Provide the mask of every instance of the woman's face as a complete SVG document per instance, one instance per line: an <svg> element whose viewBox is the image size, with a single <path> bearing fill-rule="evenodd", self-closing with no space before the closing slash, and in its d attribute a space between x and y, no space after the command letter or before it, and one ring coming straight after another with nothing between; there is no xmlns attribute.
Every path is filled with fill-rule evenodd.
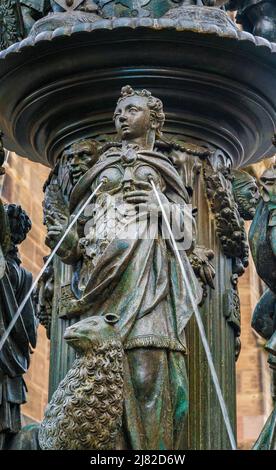
<svg viewBox="0 0 276 470"><path fill-rule="evenodd" d="M146 137L147 134L152 127L152 121L150 111L148 107L148 100L147 98L134 95L129 97L125 98L119 102L115 110L114 117L116 129L119 137L123 140L130 140L137 139L142 137Z"/></svg>

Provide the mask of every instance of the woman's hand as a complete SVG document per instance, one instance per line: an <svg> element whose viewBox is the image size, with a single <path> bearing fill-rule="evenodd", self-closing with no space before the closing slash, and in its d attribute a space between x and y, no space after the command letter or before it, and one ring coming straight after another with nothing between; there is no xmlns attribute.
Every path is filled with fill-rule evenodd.
<svg viewBox="0 0 276 470"><path fill-rule="evenodd" d="M47 215L46 220L48 231L45 242L49 248L54 249L61 239L66 231L69 222L67 217L59 213L57 220L51 215ZM59 247L58 253L60 256L69 255L71 251L75 250L75 248L78 242L78 237L75 229L73 227L68 233L62 243L60 249Z"/></svg>
<svg viewBox="0 0 276 470"><path fill-rule="evenodd" d="M132 191L125 193L124 198L125 201L130 204L133 204L137 210L141 211L156 212L156 211L161 212L161 208L155 193L153 189L149 191L140 189L138 190ZM159 196L162 204L167 205L168 201L166 197L162 192L158 191Z"/></svg>
<svg viewBox="0 0 276 470"><path fill-rule="evenodd" d="M45 242L48 247L53 250L62 238L64 235L69 224L69 221L67 217L61 214L59 214L57 219L50 215L46 215L46 220L48 232ZM78 245L79 239L77 232L76 226L74 226L67 234L57 251L58 256L61 258L64 263L68 264L72 264L77 261L80 257L80 253Z"/></svg>
<svg viewBox="0 0 276 470"><path fill-rule="evenodd" d="M47 231L47 235L45 241L46 244L49 248L54 249L57 244L60 240L65 232L68 222L67 217L60 215L58 219L57 219L51 215L48 214L46 217Z"/></svg>

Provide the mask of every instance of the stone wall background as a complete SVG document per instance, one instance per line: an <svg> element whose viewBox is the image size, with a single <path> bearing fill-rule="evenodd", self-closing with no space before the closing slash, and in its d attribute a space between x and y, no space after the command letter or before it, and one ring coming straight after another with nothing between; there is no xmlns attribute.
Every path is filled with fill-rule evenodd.
<svg viewBox="0 0 276 470"><path fill-rule="evenodd" d="M254 334L250 327L252 311L263 289L262 285L256 274L252 260L245 274L240 280L239 289L241 297L242 323L242 350L237 366L238 435L239 448L250 449L260 432L272 406L270 391L270 376L262 341ZM10 152L6 166L6 176L0 182L4 201L22 205L32 219L33 227L27 239L22 244L20 250L22 261L25 267L36 276L43 264L43 258L47 253L47 249L44 245L45 229L42 223L42 214L43 184L49 173L49 169L16 156ZM32 357L31 367L25 377L28 388L28 403L21 408L26 422L41 420L47 403L49 360L49 344L43 327L39 326L39 330L37 347ZM251 170L254 174L262 172L266 165L261 163L256 170Z"/></svg>

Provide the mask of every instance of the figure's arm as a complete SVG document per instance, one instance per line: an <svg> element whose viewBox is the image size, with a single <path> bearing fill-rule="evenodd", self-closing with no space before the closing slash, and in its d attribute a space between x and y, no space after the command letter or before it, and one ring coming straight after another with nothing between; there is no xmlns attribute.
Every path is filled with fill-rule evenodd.
<svg viewBox="0 0 276 470"><path fill-rule="evenodd" d="M159 201L160 201L171 227L174 237L177 243L181 243L181 248L188 252L192 251L195 241L195 223L191 207L182 201L178 204L170 201L164 193L156 186L158 198L150 183L140 183L141 189L129 192L125 194L124 198L126 202L134 205L137 210L145 212L149 214L158 214L162 222L162 219L162 212ZM162 226L162 235L168 240L170 240L170 236L167 229L165 221L163 221Z"/></svg>
<svg viewBox="0 0 276 470"><path fill-rule="evenodd" d="M276 208L272 209L269 215L268 229L270 238L271 248L275 257L276 257Z"/></svg>
<svg viewBox="0 0 276 470"><path fill-rule="evenodd" d="M192 206L187 204L178 204L169 202L169 201L164 194L163 196L166 201L163 208L166 208L168 220L170 220L172 232L180 250L185 250L189 258L189 260L197 277L201 282L203 289L206 290L206 285L213 289L215 288L214 284L215 270L212 261L214 257L213 251L201 246L196 246L197 232L196 222L194 216L194 210L192 210Z"/></svg>
<svg viewBox="0 0 276 470"><path fill-rule="evenodd" d="M271 243L271 247L274 255L276 258L276 226L273 226L271 229L270 235Z"/></svg>
<svg viewBox="0 0 276 470"><path fill-rule="evenodd" d="M1 228L0 233L0 243L3 253L6 254L9 249L11 245L11 238L10 227L7 214L6 213L4 205L0 197L0 224Z"/></svg>
<svg viewBox="0 0 276 470"><path fill-rule="evenodd" d="M79 260L81 256L79 249L79 239L76 226L74 226L67 234L57 252L58 255L65 264L73 264ZM64 235L70 222L67 217L60 214L57 219L50 215L47 215L47 225L48 231L45 242L47 246L53 250L60 241Z"/></svg>
<svg viewBox="0 0 276 470"><path fill-rule="evenodd" d="M196 235L196 225L191 205L184 203L179 204L169 201L165 195L162 195L166 201L164 206L171 228L174 238L178 245L181 250L185 250L189 255L193 250L195 245Z"/></svg>
<svg viewBox="0 0 276 470"><path fill-rule="evenodd" d="M203 246L196 246L193 251L189 256L190 262L196 275L201 282L203 286L208 286L215 290L214 280L215 276L215 270L212 261L214 257L214 252L211 250Z"/></svg>

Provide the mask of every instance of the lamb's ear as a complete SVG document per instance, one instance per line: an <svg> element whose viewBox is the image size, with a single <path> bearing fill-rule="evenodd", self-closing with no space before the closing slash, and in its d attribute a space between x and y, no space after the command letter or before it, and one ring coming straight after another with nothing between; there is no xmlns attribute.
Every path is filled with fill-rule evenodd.
<svg viewBox="0 0 276 470"><path fill-rule="evenodd" d="M118 322L120 318L119 316L113 313L107 313L104 317L106 322L112 324L114 324Z"/></svg>

